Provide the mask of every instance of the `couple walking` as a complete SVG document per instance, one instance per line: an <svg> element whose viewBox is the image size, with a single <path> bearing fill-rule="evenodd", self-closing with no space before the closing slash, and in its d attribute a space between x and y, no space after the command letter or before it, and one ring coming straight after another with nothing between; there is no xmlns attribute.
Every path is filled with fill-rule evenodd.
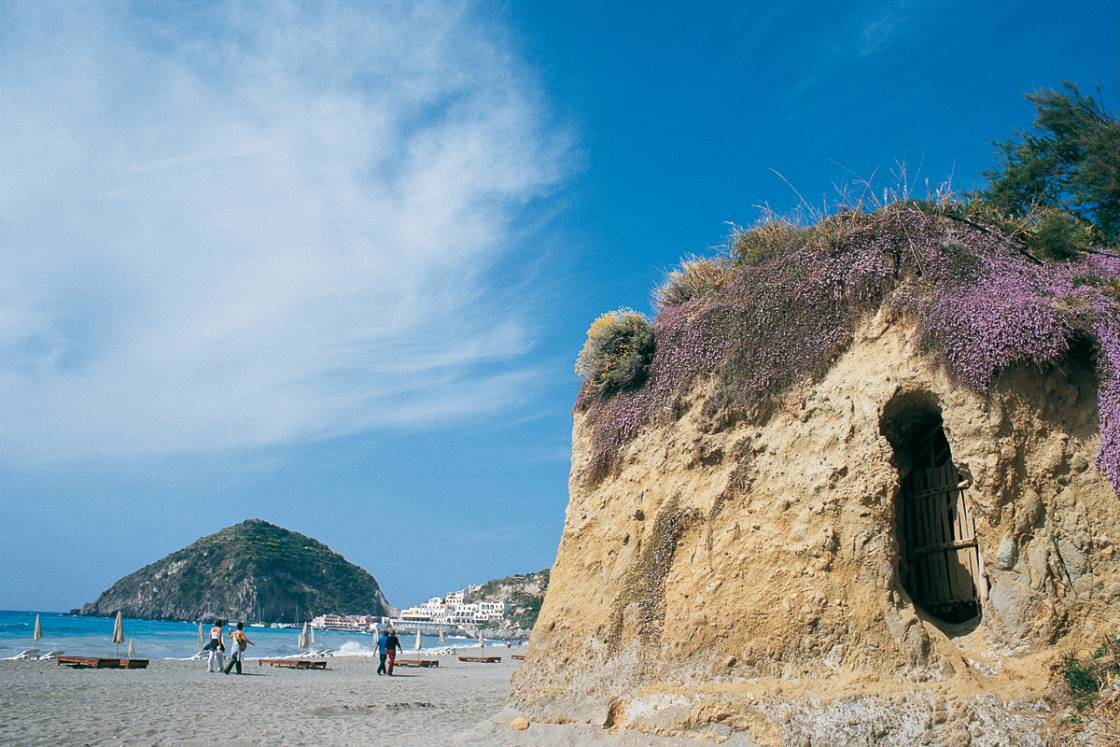
<svg viewBox="0 0 1120 747"><path fill-rule="evenodd" d="M226 647L223 636L224 620L216 619L210 631L210 640L203 649L209 651L207 671L212 673L216 671L223 671L227 675L235 667L238 674L242 674L242 661L246 648L253 643L243 632L243 622L238 622L235 630L230 633L230 643L233 648L228 665L223 668L224 654Z"/></svg>
<svg viewBox="0 0 1120 747"><path fill-rule="evenodd" d="M396 656L397 650L403 650L395 631L390 629L380 632L378 639L377 646L380 662L377 672L378 675L387 674L392 677ZM388 657L388 665L386 668L386 660Z"/></svg>

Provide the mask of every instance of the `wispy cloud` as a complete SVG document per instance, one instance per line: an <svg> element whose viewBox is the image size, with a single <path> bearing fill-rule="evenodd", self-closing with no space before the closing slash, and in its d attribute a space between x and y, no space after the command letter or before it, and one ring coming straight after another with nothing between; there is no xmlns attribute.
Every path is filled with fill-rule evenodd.
<svg viewBox="0 0 1120 747"><path fill-rule="evenodd" d="M923 10L928 10L928 2L925 8L912 0L903 0L899 2L879 4L861 20L857 50L859 55L868 56L880 52L906 36L920 21Z"/></svg>
<svg viewBox="0 0 1120 747"><path fill-rule="evenodd" d="M500 43L501 33L473 17L467 5L353 5L232 6L192 17L139 15L94 4L3 6L0 57L0 276L0 441L6 454L50 457L242 447L354 432L386 424L427 423L505 407L536 378L524 355L533 342L522 299L491 285L487 274L510 248L527 206L553 188L564 175L565 138L547 117L530 75Z"/></svg>
<svg viewBox="0 0 1120 747"><path fill-rule="evenodd" d="M797 99L824 82L860 73L864 65L880 64L874 57L891 50L904 43L928 19L943 10L943 0L892 0L867 4L839 5L822 15L826 20L823 26L804 34L803 38L811 43L811 47L800 52L808 62L800 79L786 91L786 98Z"/></svg>

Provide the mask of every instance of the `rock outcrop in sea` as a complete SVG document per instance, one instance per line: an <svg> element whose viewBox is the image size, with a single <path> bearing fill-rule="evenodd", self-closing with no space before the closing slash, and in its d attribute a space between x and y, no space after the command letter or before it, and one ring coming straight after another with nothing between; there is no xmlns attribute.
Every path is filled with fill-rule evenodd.
<svg viewBox="0 0 1120 747"><path fill-rule="evenodd" d="M1120 439L1120 259L1098 255L1050 265L1038 262L998 229L898 205L871 215L839 216L810 236L792 236L790 251L713 269L715 279L663 303L654 323L652 356L630 387L585 389L575 409L570 496L561 543L526 663L515 675L509 706L532 722L577 723L721 741L736 735L752 744L1044 744L1078 718L1075 738L1091 744L1102 727L1053 696L1067 656L1086 656L1120 631ZM639 355L644 347L614 340L612 356Z"/></svg>
<svg viewBox="0 0 1120 747"><path fill-rule="evenodd" d="M82 615L111 615L120 610L128 617L150 619L200 620L218 617L233 621L300 622L324 613L389 615L389 605L372 575L316 540L254 518L202 538L192 544L117 581L96 600L80 609Z"/></svg>

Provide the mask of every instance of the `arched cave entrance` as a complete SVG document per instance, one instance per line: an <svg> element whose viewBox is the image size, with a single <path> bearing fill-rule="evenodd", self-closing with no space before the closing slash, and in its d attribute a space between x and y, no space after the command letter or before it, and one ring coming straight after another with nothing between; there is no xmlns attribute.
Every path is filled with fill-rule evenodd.
<svg viewBox="0 0 1120 747"><path fill-rule="evenodd" d="M957 623L979 619L984 575L976 538L975 525L965 494L972 480L954 464L936 401L927 394L911 394L895 397L884 411L880 429L894 447L894 462L899 471L901 486L895 501L897 535L900 549L899 566L900 581L913 601L926 612L944 622Z"/></svg>

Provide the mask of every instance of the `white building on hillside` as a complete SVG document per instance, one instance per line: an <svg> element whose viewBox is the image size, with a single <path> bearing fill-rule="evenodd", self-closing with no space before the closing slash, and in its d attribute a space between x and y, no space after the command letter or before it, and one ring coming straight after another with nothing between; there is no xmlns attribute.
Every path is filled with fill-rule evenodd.
<svg viewBox="0 0 1120 747"><path fill-rule="evenodd" d="M474 586L450 593L444 598L434 597L418 606L402 610L398 619L405 622L423 622L454 625L471 625L502 621L510 605L503 602L467 601L482 587Z"/></svg>

